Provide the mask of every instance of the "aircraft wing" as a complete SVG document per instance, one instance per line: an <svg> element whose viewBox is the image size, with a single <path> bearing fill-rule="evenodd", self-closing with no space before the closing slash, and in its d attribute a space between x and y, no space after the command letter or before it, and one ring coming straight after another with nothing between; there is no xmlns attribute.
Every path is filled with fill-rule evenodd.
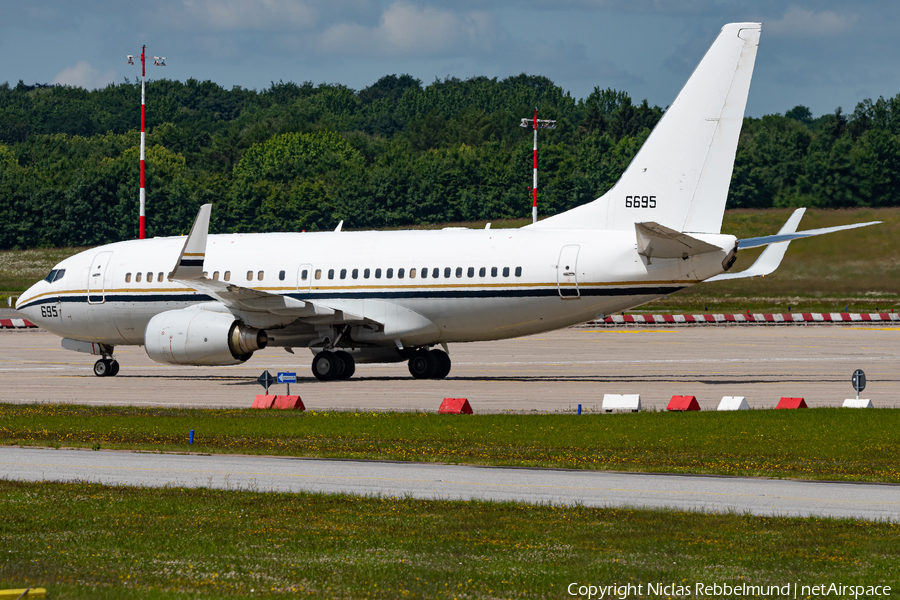
<svg viewBox="0 0 900 600"><path fill-rule="evenodd" d="M296 318L308 322L335 324L343 323L383 325L376 321L347 311L341 308L332 308L319 301L300 300L286 296L206 278L203 274L211 204L205 204L200 209L171 276L172 280L182 283L219 301L229 309L238 312L267 313L281 317Z"/></svg>
<svg viewBox="0 0 900 600"><path fill-rule="evenodd" d="M806 209L800 208L795 210L776 235L744 239L737 242L737 250L769 245L749 269L735 273L723 273L706 280L708 282L751 277L763 277L772 273L779 267L787 250L790 241L834 232L877 224L882 222L872 222L847 225L797 232L797 228Z"/></svg>

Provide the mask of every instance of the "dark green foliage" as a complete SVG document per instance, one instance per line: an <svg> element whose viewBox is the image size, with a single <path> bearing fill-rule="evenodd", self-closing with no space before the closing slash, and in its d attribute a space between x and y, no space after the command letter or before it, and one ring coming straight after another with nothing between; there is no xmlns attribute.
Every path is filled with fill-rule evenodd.
<svg viewBox="0 0 900 600"><path fill-rule="evenodd" d="M184 234L200 204L214 202L213 232L331 229L343 218L348 229L483 219L520 218L531 214L532 131L518 125L537 108L541 118L557 119L557 130L542 132L538 201L541 215L549 215L594 200L613 185L664 112L644 101L636 105L625 91L597 88L585 99L576 99L544 77L523 74L501 80L482 77L436 80L428 86L408 75L388 75L358 92L338 84L274 82L266 90L226 89L211 82L155 80L147 84L147 199L148 235ZM62 86L0 85L0 248L102 244L137 236L140 83L127 81L92 91ZM900 95L893 99L863 100L850 115L839 110L815 119L807 107L798 106L781 115L746 120L737 155L729 207L815 206L820 207L893 206L900 196Z"/></svg>

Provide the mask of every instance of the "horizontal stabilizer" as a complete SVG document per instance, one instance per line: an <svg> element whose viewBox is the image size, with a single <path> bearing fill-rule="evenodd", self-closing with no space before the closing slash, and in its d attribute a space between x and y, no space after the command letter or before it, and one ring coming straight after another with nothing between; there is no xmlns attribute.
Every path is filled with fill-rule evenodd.
<svg viewBox="0 0 900 600"><path fill-rule="evenodd" d="M873 225L882 223L880 221L873 222L861 223L810 230L799 232L782 234L780 233L772 236L768 236L739 240L738 245L738 250L762 246L782 242L786 242L798 239L830 233Z"/></svg>
<svg viewBox="0 0 900 600"><path fill-rule="evenodd" d="M677 258L684 259L694 255L716 251L723 251L721 248L654 222L634 223L637 237L638 253L650 259L655 258Z"/></svg>

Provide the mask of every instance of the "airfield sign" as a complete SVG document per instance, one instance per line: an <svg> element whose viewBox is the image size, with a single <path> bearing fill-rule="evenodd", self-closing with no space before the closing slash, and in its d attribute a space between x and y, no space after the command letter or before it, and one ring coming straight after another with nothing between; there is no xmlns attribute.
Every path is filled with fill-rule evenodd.
<svg viewBox="0 0 900 600"><path fill-rule="evenodd" d="M859 393L865 389L866 385L866 377L864 371L860 369L854 371L851 379L853 388L855 389L857 396L857 400L859 397Z"/></svg>

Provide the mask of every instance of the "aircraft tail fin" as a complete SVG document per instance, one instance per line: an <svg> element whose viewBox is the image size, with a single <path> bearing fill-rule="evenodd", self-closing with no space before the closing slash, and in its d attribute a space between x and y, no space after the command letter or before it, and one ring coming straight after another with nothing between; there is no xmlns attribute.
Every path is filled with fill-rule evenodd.
<svg viewBox="0 0 900 600"><path fill-rule="evenodd" d="M587 228L629 230L637 223L651 221L680 232L719 234L761 30L760 23L734 23L724 26L713 44L616 185L600 199L528 226L536 228Z"/></svg>

